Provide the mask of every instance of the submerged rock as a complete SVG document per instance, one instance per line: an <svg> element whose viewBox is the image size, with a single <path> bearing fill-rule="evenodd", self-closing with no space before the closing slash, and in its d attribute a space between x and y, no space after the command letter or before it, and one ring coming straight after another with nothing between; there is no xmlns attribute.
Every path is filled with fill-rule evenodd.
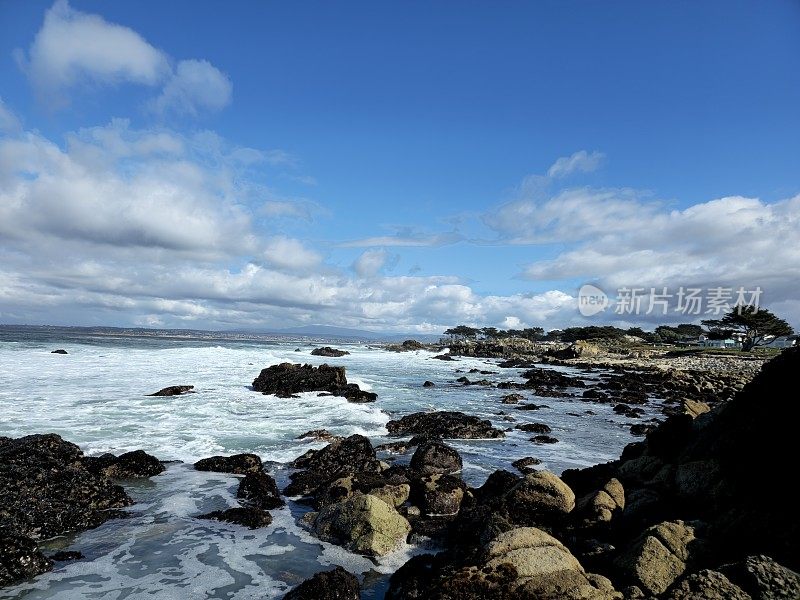
<svg viewBox="0 0 800 600"><path fill-rule="evenodd" d="M330 571L322 572L316 574L288 592L282 600L359 600L361 595L359 581L355 576L339 566Z"/></svg>
<svg viewBox="0 0 800 600"><path fill-rule="evenodd" d="M313 439L321 441L332 441L341 438L332 434L326 429L317 429L308 431L294 438L299 440L306 439Z"/></svg>
<svg viewBox="0 0 800 600"><path fill-rule="evenodd" d="M324 364L317 367L307 364L303 365L290 363L283 363L264 368L252 384L254 389L265 394L270 394L287 399L298 393L316 391L328 392L333 395L345 397L348 401L357 403L374 402L377 398L377 394L361 390L357 384L347 383L344 367L335 367Z"/></svg>
<svg viewBox="0 0 800 600"><path fill-rule="evenodd" d="M238 507L215 511L196 517L200 519L222 521L241 525L250 529L255 529L268 526L272 523L272 518L270 514L263 509L252 506Z"/></svg>
<svg viewBox="0 0 800 600"><path fill-rule="evenodd" d="M136 450L117 456L107 453L97 457L84 457L83 462L84 466L91 472L115 479L148 478L162 473L165 469L164 465L155 457L141 450Z"/></svg>
<svg viewBox="0 0 800 600"><path fill-rule="evenodd" d="M490 421L459 412L442 411L438 412L420 412L405 416L398 420L389 421L386 426L391 435L404 435L423 434L448 439L494 439L506 437L502 431L493 427Z"/></svg>
<svg viewBox="0 0 800 600"><path fill-rule="evenodd" d="M316 348L310 352L313 356L333 357L340 357L351 354L350 352L326 346L324 347Z"/></svg>
<svg viewBox="0 0 800 600"><path fill-rule="evenodd" d="M214 456L200 460L194 463L194 468L199 471L206 471L245 475L248 473L257 473L263 471L263 465L260 457L254 454L244 453L230 456Z"/></svg>
<svg viewBox="0 0 800 600"><path fill-rule="evenodd" d="M176 385L163 388L155 393L149 394L149 396L170 396L181 395L189 392L194 389L194 385Z"/></svg>
<svg viewBox="0 0 800 600"><path fill-rule="evenodd" d="M59 551L49 556L50 559L57 562L65 562L83 559L85 556L79 551Z"/></svg>
<svg viewBox="0 0 800 600"><path fill-rule="evenodd" d="M422 384L424 388L425 387L434 387L435 385L435 383L429 380L427 380Z"/></svg>
<svg viewBox="0 0 800 600"><path fill-rule="evenodd" d="M547 425L543 423L528 423L524 424L520 424L515 427L517 429L525 432L543 434L551 433L552 429Z"/></svg>

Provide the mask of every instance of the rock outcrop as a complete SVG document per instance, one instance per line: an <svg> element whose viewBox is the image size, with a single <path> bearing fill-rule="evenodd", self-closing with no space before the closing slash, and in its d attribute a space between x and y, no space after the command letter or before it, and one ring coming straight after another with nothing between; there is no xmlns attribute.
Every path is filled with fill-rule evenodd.
<svg viewBox="0 0 800 600"><path fill-rule="evenodd" d="M122 454L118 456L108 453L95 457L84 457L83 464L90 472L114 479L123 479L146 478L152 477L162 473L165 469L164 465L155 457L141 450L137 450Z"/></svg>
<svg viewBox="0 0 800 600"><path fill-rule="evenodd" d="M268 474L262 471L247 473L241 481L237 490L237 497L242 503L266 510L276 509L285 505L284 501L281 497L275 480Z"/></svg>
<svg viewBox="0 0 800 600"><path fill-rule="evenodd" d="M333 357L340 357L351 354L350 352L334 348L327 346L324 347L316 348L310 352L313 356Z"/></svg>
<svg viewBox="0 0 800 600"><path fill-rule="evenodd" d="M194 390L194 385L176 385L174 386L170 386L163 388L156 392L148 395L151 396L171 396L182 395L190 392Z"/></svg>
<svg viewBox="0 0 800 600"><path fill-rule="evenodd" d="M215 511L198 516L199 519L214 520L236 524L252 529L266 527L272 523L272 518L270 514L264 510L254 506L247 506L245 507L235 507L223 510Z"/></svg>
<svg viewBox="0 0 800 600"><path fill-rule="evenodd" d="M419 434L446 439L495 439L504 437L504 433L500 430L493 427L490 421L459 412L445 411L438 412L420 412L405 416L398 420L391 420L386 426L391 435L415 435Z"/></svg>
<svg viewBox="0 0 800 600"><path fill-rule="evenodd" d="M377 399L377 395L360 389L359 385L347 382L344 367L335 367L324 364L317 367L307 364L303 365L290 363L282 363L263 369L252 384L254 389L265 394L275 395L282 398L289 398L298 393L316 391L326 392L332 395L345 397L348 401L358 403L372 402Z"/></svg>
<svg viewBox="0 0 800 600"><path fill-rule="evenodd" d="M205 471L245 475L249 473L257 473L263 471L263 465L260 457L254 454L246 453L242 453L230 456L214 456L200 460L194 463L194 468L199 471Z"/></svg>

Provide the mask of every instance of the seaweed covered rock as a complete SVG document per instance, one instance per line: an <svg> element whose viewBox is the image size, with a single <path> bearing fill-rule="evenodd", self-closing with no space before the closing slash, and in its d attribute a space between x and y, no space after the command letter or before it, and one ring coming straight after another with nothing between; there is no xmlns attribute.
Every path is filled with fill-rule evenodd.
<svg viewBox="0 0 800 600"><path fill-rule="evenodd" d="M27 436L15 439L0 437L0 530L40 540L70 532L93 528L112 518L120 516L120 512L115 510L134 503L122 488L103 475L93 473L85 467L83 453L77 446L54 434Z"/></svg>
<svg viewBox="0 0 800 600"><path fill-rule="evenodd" d="M285 505L284 501L281 497L275 480L269 475L262 471L252 473L248 473L240 482L237 492L237 496L242 502L264 510L269 510L281 507Z"/></svg>
<svg viewBox="0 0 800 600"><path fill-rule="evenodd" d="M248 506L244 507L235 507L223 510L215 511L198 516L199 519L214 520L241 525L250 529L255 529L265 527L271 524L272 518L270 514L266 511L254 506Z"/></svg>
<svg viewBox="0 0 800 600"><path fill-rule="evenodd" d="M200 460L194 463L194 468L199 471L206 471L244 475L250 473L256 473L263 470L263 465L261 459L257 455L248 453L243 453L230 456L214 456Z"/></svg>
<svg viewBox="0 0 800 600"><path fill-rule="evenodd" d="M321 572L304 581L285 595L283 600L360 600L360 586L357 577L338 566L330 571Z"/></svg>
<svg viewBox="0 0 800 600"><path fill-rule="evenodd" d="M410 435L423 434L444 439L495 439L504 437L504 433L500 430L493 427L490 421L481 419L475 416L453 411L440 411L438 412L420 412L405 416L398 420L389 421L386 427L391 435Z"/></svg>
<svg viewBox="0 0 800 600"><path fill-rule="evenodd" d="M323 346L325 347L316 348L310 353L315 356L332 357L340 357L351 354L350 352L330 347L331 346Z"/></svg>
<svg viewBox="0 0 800 600"><path fill-rule="evenodd" d="M53 563L42 554L35 541L27 537L8 533L0 531L0 587L34 577L52 569Z"/></svg>
<svg viewBox="0 0 800 600"><path fill-rule="evenodd" d="M84 466L91 472L115 479L148 478L162 473L165 469L164 465L155 457L141 450L136 450L116 456L109 453L96 457L84 457L83 462Z"/></svg>
<svg viewBox="0 0 800 600"><path fill-rule="evenodd" d="M170 386L163 388L156 392L148 395L151 396L162 396L167 397L171 396L182 395L193 391L194 387L193 385L176 385L174 386Z"/></svg>
<svg viewBox="0 0 800 600"><path fill-rule="evenodd" d="M427 442L419 446L412 457L410 464L411 469L423 475L440 474L450 474L462 471L462 459L458 452L453 448L441 442L433 441Z"/></svg>

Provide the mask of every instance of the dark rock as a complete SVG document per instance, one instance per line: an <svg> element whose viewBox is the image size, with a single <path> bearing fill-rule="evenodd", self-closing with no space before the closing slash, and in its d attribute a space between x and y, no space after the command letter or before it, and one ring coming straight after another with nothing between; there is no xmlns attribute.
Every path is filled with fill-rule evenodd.
<svg viewBox="0 0 800 600"><path fill-rule="evenodd" d="M302 440L300 439L312 439L322 441L332 441L340 438L339 436L335 436L325 429L317 429L308 431L298 436L294 439Z"/></svg>
<svg viewBox="0 0 800 600"><path fill-rule="evenodd" d="M539 368L534 368L522 373L522 377L527 379L526 387L530 388L551 387L563 388L570 387L585 387L586 383L581 379L551 369Z"/></svg>
<svg viewBox="0 0 800 600"><path fill-rule="evenodd" d="M514 461L512 464L514 467L524 474L534 470L533 467L542 463L540 459L533 457L526 457Z"/></svg>
<svg viewBox="0 0 800 600"><path fill-rule="evenodd" d="M161 473L166 469L158 459L142 450L137 450L125 453L117 457L109 453L96 457L84 457L83 463L87 470L93 473L105 476L114 479L127 479L152 477Z"/></svg>
<svg viewBox="0 0 800 600"><path fill-rule="evenodd" d="M62 349L58 349L51 351L52 354L56 354L67 355L68 353L66 350Z"/></svg>
<svg viewBox="0 0 800 600"><path fill-rule="evenodd" d="M531 442L532 441L539 444L553 444L558 443L558 439L552 436L546 435L538 435L531 438Z"/></svg>
<svg viewBox="0 0 800 600"><path fill-rule="evenodd" d="M351 354L347 351L337 349L327 346L324 347L316 348L310 353L315 356L332 357L339 357Z"/></svg>
<svg viewBox="0 0 800 600"><path fill-rule="evenodd" d="M449 354L440 354L442 355L438 355L431 357L434 359L442 360L447 361L452 361L455 359Z"/></svg>
<svg viewBox="0 0 800 600"><path fill-rule="evenodd" d="M281 507L286 504L281 497L275 481L271 476L262 471L252 473L248 473L240 482L237 492L237 498L249 504L265 510L269 510Z"/></svg>
<svg viewBox="0 0 800 600"><path fill-rule="evenodd" d="M0 531L0 587L16 582L31 578L52 569L52 561L43 555L33 540L27 537Z"/></svg>
<svg viewBox="0 0 800 600"><path fill-rule="evenodd" d="M538 405L534 403L524 404L519 406L513 407L517 410L525 410L523 411L536 410L545 409L550 407L546 405Z"/></svg>
<svg viewBox="0 0 800 600"><path fill-rule="evenodd" d="M382 467L376 457L375 451L370 442L366 437L359 435L353 435L347 438L335 441L319 451L313 451L293 460L292 467L306 470L290 474L291 482L283 492L289 496L312 495L335 480L345 476L357 473L379 473Z"/></svg>
<svg viewBox="0 0 800 600"><path fill-rule="evenodd" d="M349 401L358 403L371 402L377 400L377 394L361 390L358 385L346 382L345 367L335 367L324 364L317 367L308 364L304 365L288 363L282 363L263 369L252 385L255 390L267 394L273 394L279 397L287 398L301 392L324 391L339 396L343 396Z"/></svg>
<svg viewBox="0 0 800 600"><path fill-rule="evenodd" d="M458 452L450 446L440 442L428 442L419 446L412 457L410 464L411 469L423 475L442 474L450 474L462 471L462 460Z"/></svg>
<svg viewBox="0 0 800 600"><path fill-rule="evenodd" d="M759 555L757 556L749 556L740 562L722 566L718 570L753 598L761 600L795 600L800 598L800 574L793 571L779 564L767 556Z"/></svg>
<svg viewBox="0 0 800 600"><path fill-rule="evenodd" d="M336 567L333 571L321 572L306 580L285 595L283 600L359 600L361 595L359 581L355 576L340 567Z"/></svg>
<svg viewBox="0 0 800 600"><path fill-rule="evenodd" d="M414 350L423 349L424 345L420 342L416 340L410 339L411 340L406 340L401 344L404 349L410 350Z"/></svg>
<svg viewBox="0 0 800 600"><path fill-rule="evenodd" d="M654 431L657 426L652 424L636 423L630 426L630 431L632 435L641 436L645 436Z"/></svg>
<svg viewBox="0 0 800 600"><path fill-rule="evenodd" d="M45 539L70 532L93 528L112 518L123 515L118 509L134 503L121 487L116 485L107 477L90 472L83 464L83 454L79 448L54 434L28 436L16 439L0 438L0 530L37 539Z"/></svg>
<svg viewBox="0 0 800 600"><path fill-rule="evenodd" d="M516 393L513 393L506 395L501 398L501 402L504 404L516 404L524 400L526 398L522 394Z"/></svg>
<svg viewBox="0 0 800 600"><path fill-rule="evenodd" d="M547 425L543 423L528 423L524 424L520 424L516 426L516 429L527 432L531 433L535 433L544 434L551 433L552 429Z"/></svg>
<svg viewBox="0 0 800 600"><path fill-rule="evenodd" d="M460 377L455 380L457 383L461 383L465 385L469 385L471 382L468 377L463 376L461 377Z"/></svg>
<svg viewBox="0 0 800 600"><path fill-rule="evenodd" d="M194 385L178 385L166 387L152 394L149 394L149 396L170 396L181 395L189 392L194 389Z"/></svg>
<svg viewBox="0 0 800 600"><path fill-rule="evenodd" d="M194 468L199 471L208 471L243 475L249 473L256 473L263 470L261 458L254 454L243 453L230 456L214 456L200 460L194 463Z"/></svg>
<svg viewBox="0 0 800 600"><path fill-rule="evenodd" d="M415 413L387 423L387 429L391 435L424 434L440 437L446 439L490 439L503 438L504 434L501 430L494 428L488 420L482 420L477 417L458 412L442 411L438 412L425 412Z"/></svg>
<svg viewBox="0 0 800 600"><path fill-rule="evenodd" d="M85 558L85 556L79 551L59 551L49 556L50 559L57 562L64 562L78 560Z"/></svg>
<svg viewBox="0 0 800 600"><path fill-rule="evenodd" d="M435 383L431 381L427 380L423 383L423 387L434 387L435 385Z"/></svg>
<svg viewBox="0 0 800 600"><path fill-rule="evenodd" d="M445 474L434 474L423 477L412 484L410 501L415 505L419 506L424 514L437 516L446 515L457 515L466 490L466 485L459 477Z"/></svg>
<svg viewBox="0 0 800 600"><path fill-rule="evenodd" d="M237 507L219 511L215 511L196 517L200 519L222 521L241 525L250 529L255 529L268 526L272 521L271 515L267 512L259 508L252 506L246 507Z"/></svg>

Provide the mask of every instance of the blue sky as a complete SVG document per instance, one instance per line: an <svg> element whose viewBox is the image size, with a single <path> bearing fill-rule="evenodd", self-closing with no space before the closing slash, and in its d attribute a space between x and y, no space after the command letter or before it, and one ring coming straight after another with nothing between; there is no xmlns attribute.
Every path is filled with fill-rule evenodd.
<svg viewBox="0 0 800 600"><path fill-rule="evenodd" d="M458 321L490 325L562 325L576 322L575 290L591 280L611 289L626 285L762 286L769 305L800 322L796 286L800 257L786 246L797 246L800 158L800 7L797 2L466 2L333 2L74 2L0 2L0 106L7 122L0 204L7 226L0 234L5 270L0 272L0 321L263 327L320 322L378 329L429 330ZM102 164L87 158L86 147L110 157L107 132L116 132L121 154ZM141 152L138 142L156 135L171 139L172 149ZM52 145L62 150L71 167L42 158ZM159 237L170 220L182 240L164 241ZM63 198L46 197L45 172ZM188 164L198 171L185 180L173 171ZM39 157L35 165L14 163L29 152ZM147 282L187 280L149 290ZM76 168L86 169L92 181L76 177ZM81 139L84 151L70 147L69 139ZM120 185L109 195L110 179Z"/></svg>

